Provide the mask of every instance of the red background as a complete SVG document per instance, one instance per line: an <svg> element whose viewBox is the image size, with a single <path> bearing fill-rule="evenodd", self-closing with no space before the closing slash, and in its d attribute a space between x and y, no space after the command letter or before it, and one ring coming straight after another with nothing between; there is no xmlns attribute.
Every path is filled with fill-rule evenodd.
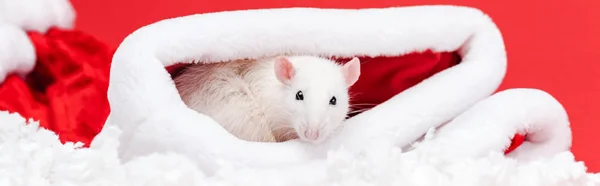
<svg viewBox="0 0 600 186"><path fill-rule="evenodd" d="M571 119L574 138L572 150L578 160L583 160L592 172L600 171L600 148L599 126L600 116L595 111L600 110L600 84L600 60L600 52L596 51L600 42L600 1L594 0L460 0L345 0L262 0L258 2L245 0L222 0L218 1L200 0L72 0L78 15L76 24L78 28L92 34L114 46L118 45L123 38L139 27L162 19L190 14L228 10L257 8L290 7L359 8L435 4L451 4L477 7L489 14L503 32L507 49L509 62L507 75L501 89L525 87L542 89L552 94L566 107Z"/></svg>

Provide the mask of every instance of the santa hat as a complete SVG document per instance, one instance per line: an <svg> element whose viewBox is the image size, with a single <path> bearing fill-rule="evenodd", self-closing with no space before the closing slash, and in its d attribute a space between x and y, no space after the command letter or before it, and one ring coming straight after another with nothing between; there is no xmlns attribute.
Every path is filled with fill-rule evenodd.
<svg viewBox="0 0 600 186"><path fill-rule="evenodd" d="M34 49L31 43L27 38L25 31L32 31L45 32L52 27L70 29L73 25L75 16L73 8L68 0L2 0L0 3L2 6L0 10L0 49L3 53L0 57L0 80L4 80L7 73L13 72L17 72L21 74L25 74L33 69L35 59Z"/></svg>
<svg viewBox="0 0 600 186"><path fill-rule="evenodd" d="M81 113L91 112L83 105L95 100L101 105L106 100L102 98L103 82L108 83L108 100L111 112L104 127L90 147L81 149L63 141L79 141L74 138L67 140L63 136L85 133L93 137L97 131L81 130L68 131L68 127L51 128L61 121L84 121L86 117L55 119L47 128L57 133L61 139L46 130L35 130L38 124L28 125L20 116L3 113L0 120L5 122L0 131L3 147L30 147L0 149L0 157L13 157L14 161L0 169L13 170L28 164L29 171L52 170L34 174L20 174L17 179L79 184L110 183L128 185L150 181L162 185L237 183L253 184L304 183L327 185L335 183L347 184L356 182L388 184L441 183L445 184L470 182L480 185L513 185L519 183L546 185L599 183L598 175L585 173L585 166L574 160L569 150L571 139L568 117L560 103L543 91L531 89L515 89L494 93L504 76L507 61L501 34L491 20L477 9L451 6L423 6L396 8L349 10L300 8L237 11L187 16L158 22L139 29L124 40L112 58L109 83L102 75L85 76L97 70L98 74L109 73L101 63L110 64L111 49L85 33L69 30L74 15L67 1L40 1L2 0L3 4L22 10L45 7L62 7L38 14L4 14L0 19L5 20L0 42L12 38L0 58L0 70L6 75L17 72L35 80L41 74L52 74L59 81L71 82L83 76L94 84L93 95L74 103ZM364 96L357 101L379 103L374 107L348 120L342 130L322 145L308 145L294 141L272 144L242 141L229 134L213 120L186 107L181 100L165 67L180 63L204 63L270 56L289 53L297 53L339 58L361 57L371 62L364 64L363 75L352 91L364 91ZM84 75L59 76L64 73L43 73L56 66L67 64L62 69L71 69L75 63ZM526 134L527 138L520 147L503 156L514 134ZM374 94L374 82L390 83L379 87L386 93ZM2 109L22 115L25 111L13 105ZM14 83L5 81L2 86L7 90L14 90ZM44 61L52 61L36 71L32 66ZM395 153L400 147L412 147L411 152ZM56 40L68 41L66 45L46 44ZM70 86L56 86L53 91L67 90ZM426 133L424 140L417 145L410 145ZM16 159L16 155L35 157L31 159ZM411 69L422 70L399 71L408 64ZM38 81L28 81L31 88ZM47 107L54 115L54 107ZM381 172L371 176L370 171ZM69 56L57 60L56 56ZM227 169L231 165L240 169Z"/></svg>

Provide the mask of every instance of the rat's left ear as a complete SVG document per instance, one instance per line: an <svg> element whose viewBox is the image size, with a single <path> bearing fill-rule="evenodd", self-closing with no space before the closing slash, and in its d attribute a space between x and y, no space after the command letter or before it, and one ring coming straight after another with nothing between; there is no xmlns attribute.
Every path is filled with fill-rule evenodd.
<svg viewBox="0 0 600 186"><path fill-rule="evenodd" d="M342 66L342 72L344 76L346 85L349 87L353 85L358 79L360 75L360 60L356 57L353 58L353 59L346 63Z"/></svg>

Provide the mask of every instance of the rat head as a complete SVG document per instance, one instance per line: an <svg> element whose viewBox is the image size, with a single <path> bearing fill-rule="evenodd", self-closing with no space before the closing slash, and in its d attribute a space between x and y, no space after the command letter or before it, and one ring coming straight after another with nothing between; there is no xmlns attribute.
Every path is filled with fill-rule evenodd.
<svg viewBox="0 0 600 186"><path fill-rule="evenodd" d="M358 58L354 58L343 65L339 65L333 61L317 57L305 56L293 56L289 57L279 57L275 58L275 73L277 80L283 84L283 102L287 107L291 115L289 122L291 126L302 140L317 143L323 141L328 135L342 124L346 117L349 110L349 99L348 88L358 80L360 73L360 62Z"/></svg>

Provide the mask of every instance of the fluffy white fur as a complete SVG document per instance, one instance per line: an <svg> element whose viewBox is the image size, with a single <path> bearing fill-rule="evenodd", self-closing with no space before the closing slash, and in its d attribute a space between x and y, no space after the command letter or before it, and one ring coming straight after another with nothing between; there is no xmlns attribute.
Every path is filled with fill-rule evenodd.
<svg viewBox="0 0 600 186"><path fill-rule="evenodd" d="M8 73L17 73L21 75L25 75L31 71L35 65L35 50L25 31L31 31L46 32L50 27L71 28L74 22L75 14L69 0L0 0L0 82L3 82Z"/></svg>
<svg viewBox="0 0 600 186"><path fill-rule="evenodd" d="M21 75L25 75L31 71L35 65L35 61L36 59L34 47L26 33L21 29L15 26L16 25L1 23L0 21L0 83L4 81L6 77L10 73L17 73Z"/></svg>
<svg viewBox="0 0 600 186"><path fill-rule="evenodd" d="M112 112L101 134L97 136L90 148L82 149L72 144L61 145L54 133L40 129L34 121L28 126L23 118L4 112L0 113L0 173L0 184L13 185L251 185L330 185L334 184L353 185L599 185L599 175L586 173L582 162L576 162L569 151L570 131L567 115L561 105L549 95L539 90L525 89L510 90L490 96L502 80L506 68L506 57L500 32L486 15L476 9L448 6L419 6L400 8L352 10L312 9L302 8L240 11L188 16L162 21L140 29L125 39L114 56L109 91L109 96ZM371 110L349 120L343 130L322 146L314 146L294 141L276 144L247 142L235 138L211 119L186 108L163 67L179 61L213 62L232 59L253 58L290 53L348 57L358 55L374 56L383 55L395 56L426 49L441 51L460 51L464 63L439 73ZM27 43L23 34L14 28L44 30L50 25L69 27L68 20L74 15L65 0L0 0L0 18L13 26L0 34L23 39L14 43ZM500 155L513 133L527 131L533 138L510 155L516 160ZM17 66L31 62L32 47L24 44L13 51L22 53L0 61L1 66ZM42 9L36 14L25 13L43 5L56 8ZM399 153L400 147L413 147L412 151ZM424 133L426 138L420 143L412 144ZM446 124L436 133L431 129ZM17 67L0 72L19 71ZM43 22L44 15L51 16Z"/></svg>
<svg viewBox="0 0 600 186"><path fill-rule="evenodd" d="M24 30L28 30L44 32L51 27L68 28L72 28L75 17L75 12L69 1L70 0L0 0L0 22L9 23L15 25Z"/></svg>
<svg viewBox="0 0 600 186"><path fill-rule="evenodd" d="M416 151L421 151L448 158L473 157L483 156L489 152L499 152L506 148L515 133L528 134L527 139L523 144L508 155L522 161L530 161L544 156L548 157L560 152L569 150L571 139L568 117L561 104L550 95L543 91L532 89L514 89L500 92L478 103L436 131L436 137L431 138L426 142L420 144Z"/></svg>
<svg viewBox="0 0 600 186"><path fill-rule="evenodd" d="M402 153L396 148L388 148L359 155L341 149L330 152L327 158L299 166L272 168L261 168L225 166L214 175L210 176L197 167L194 161L183 155L172 153L160 153L137 157L127 162L122 162L118 155L119 137L120 131L114 127L107 127L102 138L95 139L96 145L90 148L80 148L75 144L61 144L57 137L53 132L40 128L37 122L27 121L18 115L0 112L0 170L0 185L20 186L31 185L41 186L62 185L92 186L99 185L130 186L234 185L257 186L300 185L386 185L493 186L522 185L533 186L562 186L566 185L591 186L600 184L600 174L586 173L582 162L575 162L573 155L569 152L563 152L547 158L540 158L530 163L521 163L515 160L506 158L497 153L484 154L481 158L446 160L439 160L436 155L428 154L413 156L407 153Z"/></svg>

